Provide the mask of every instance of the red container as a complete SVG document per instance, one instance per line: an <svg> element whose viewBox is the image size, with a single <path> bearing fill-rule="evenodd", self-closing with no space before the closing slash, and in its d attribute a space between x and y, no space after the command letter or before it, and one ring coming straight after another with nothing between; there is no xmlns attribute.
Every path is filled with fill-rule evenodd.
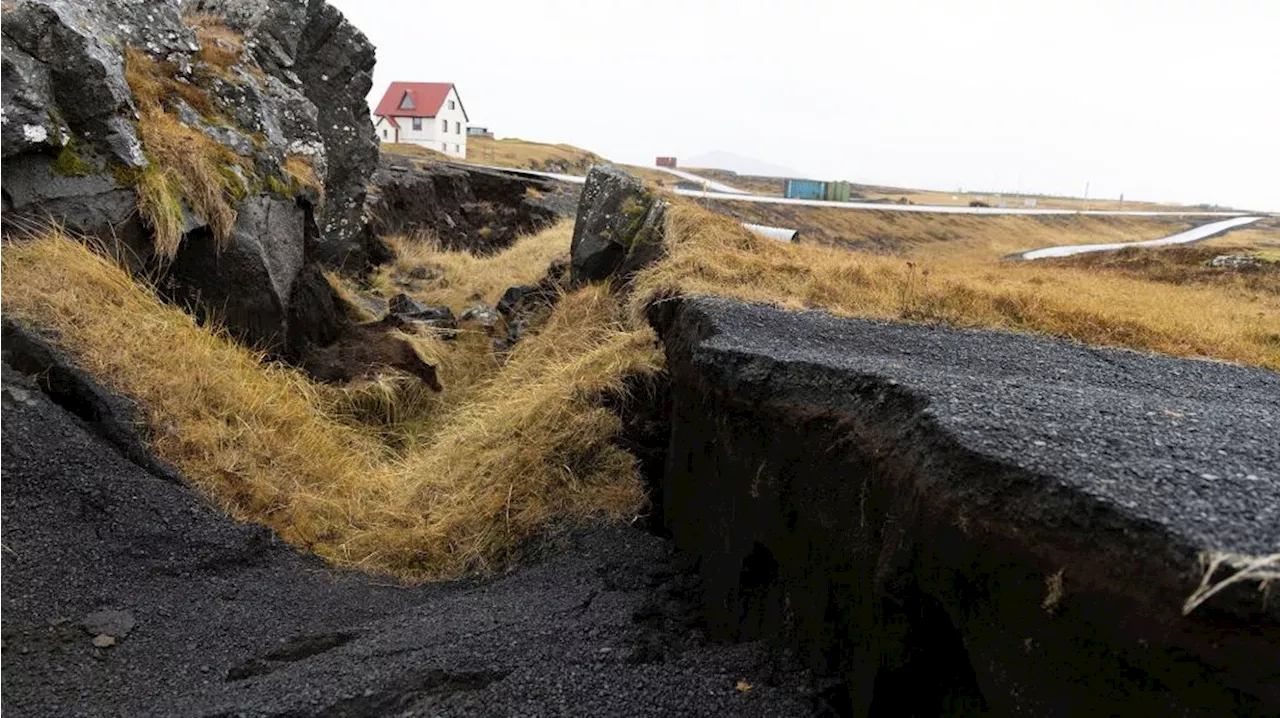
<svg viewBox="0 0 1280 718"><path fill-rule="evenodd" d="M671 168L673 169L677 167L677 158L673 157L657 157L655 162L656 166L661 167Z"/></svg>

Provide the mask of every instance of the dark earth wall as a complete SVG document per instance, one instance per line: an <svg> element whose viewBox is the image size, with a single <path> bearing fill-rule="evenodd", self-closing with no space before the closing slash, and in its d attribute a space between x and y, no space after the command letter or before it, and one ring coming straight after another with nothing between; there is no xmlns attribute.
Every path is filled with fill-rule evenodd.
<svg viewBox="0 0 1280 718"><path fill-rule="evenodd" d="M680 547L699 558L710 630L721 638L769 638L794 648L818 670L843 675L849 713L856 715L1209 715L1273 713L1280 709L1280 622L1258 597L1235 597L1183 618L1180 604L1198 584L1194 540L1169 526L1160 526L1043 474L979 452L929 407L953 398L894 374L893 365L927 364L930 329L838 320L710 300L663 303L652 315L668 347L673 429L663 485L665 522ZM1044 342L1014 335L956 333L943 364L964 362L962 341L990 341L994 367L1016 353L1002 343ZM856 353L897 355L874 373L839 365ZM837 352L825 358L793 347L825 343ZM1275 392L1276 377L1257 371L1264 392ZM966 363L958 372L999 372ZM997 405L992 398L974 395L972 405ZM1242 378L1215 377L1240 391ZM1064 363L1077 348L1059 343ZM976 381L996 392L1001 381Z"/></svg>

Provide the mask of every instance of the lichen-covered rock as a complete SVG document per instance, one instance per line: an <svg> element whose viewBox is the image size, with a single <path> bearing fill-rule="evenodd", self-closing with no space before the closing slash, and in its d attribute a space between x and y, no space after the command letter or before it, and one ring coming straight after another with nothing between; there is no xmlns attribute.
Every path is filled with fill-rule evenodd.
<svg viewBox="0 0 1280 718"><path fill-rule="evenodd" d="M336 339L343 324L332 291L316 263L359 269L387 257L361 218L367 180L377 160L366 101L374 48L324 0L5 0L3 14L3 232L6 237L38 234L54 222L77 234L95 235L114 243L133 268L159 280L169 294L202 315L218 317L236 337L291 358Z"/></svg>
<svg viewBox="0 0 1280 718"><path fill-rule="evenodd" d="M365 267L378 250L369 246L369 235L362 231L365 187L377 164L378 150L366 99L372 87L375 48L337 9L320 0L281 2L264 0L199 0L193 7L222 16L231 27L244 33L247 47L272 79L268 89L276 94L303 93L305 102L267 103L282 110L277 121L288 135L288 124L300 122L316 134L311 140L292 139L291 152L322 155L326 168L323 176L326 201L317 216L320 233L316 245L319 258L329 265L357 269ZM263 130L275 129L274 123Z"/></svg>
<svg viewBox="0 0 1280 718"><path fill-rule="evenodd" d="M667 202L653 195L638 178L614 166L604 165L591 168L581 195L571 247L571 276L574 283L606 280L615 277L626 279L661 256Z"/></svg>

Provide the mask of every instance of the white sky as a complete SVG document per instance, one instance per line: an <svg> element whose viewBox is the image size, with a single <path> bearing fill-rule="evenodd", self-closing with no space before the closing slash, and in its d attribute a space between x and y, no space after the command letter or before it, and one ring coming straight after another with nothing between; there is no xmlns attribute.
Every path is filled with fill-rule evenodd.
<svg viewBox="0 0 1280 718"><path fill-rule="evenodd" d="M720 149L795 169L810 176L913 187L1058 193L1102 197L1226 204L1280 211L1280 0L1012 0L828 2L533 0L332 0L378 47L373 104L392 80L455 82L471 121L504 136L577 145L618 161L649 165L658 153L685 157Z"/></svg>

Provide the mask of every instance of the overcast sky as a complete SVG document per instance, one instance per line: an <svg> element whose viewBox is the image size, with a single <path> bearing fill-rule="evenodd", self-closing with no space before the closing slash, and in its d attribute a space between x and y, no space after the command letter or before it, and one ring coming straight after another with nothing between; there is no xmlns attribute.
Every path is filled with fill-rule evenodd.
<svg viewBox="0 0 1280 718"><path fill-rule="evenodd" d="M428 3L417 0L333 0L379 49L373 98L375 103L391 80L455 82L472 124L489 126L499 136L575 144L619 161L650 165L658 153L687 157L717 149L748 156L818 178L944 189L1046 192L1099 197L1214 203L1280 211L1280 0L1026 0L785 2L648 0L644 2L504 0Z"/></svg>

